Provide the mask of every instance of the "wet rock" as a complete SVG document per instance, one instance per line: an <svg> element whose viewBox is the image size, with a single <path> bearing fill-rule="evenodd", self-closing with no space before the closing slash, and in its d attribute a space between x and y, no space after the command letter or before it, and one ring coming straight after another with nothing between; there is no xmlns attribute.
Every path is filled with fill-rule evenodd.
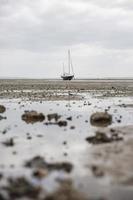
<svg viewBox="0 0 133 200"><path fill-rule="evenodd" d="M63 145L67 145L67 141L65 141L64 140Z"/></svg>
<svg viewBox="0 0 133 200"><path fill-rule="evenodd" d="M124 139L121 137L116 133L109 135L105 134L107 133L97 131L95 136L91 136L85 139L90 143L95 144L110 143L115 141L119 141Z"/></svg>
<svg viewBox="0 0 133 200"><path fill-rule="evenodd" d="M15 139L11 138L9 139L4 142L2 142L5 146L10 147L11 147L15 145L14 140Z"/></svg>
<svg viewBox="0 0 133 200"><path fill-rule="evenodd" d="M35 168L51 171L56 170L60 170L58 171L62 170L68 173L70 173L71 172L73 167L71 163L66 162L56 163L49 163L44 160L45 159L39 156L38 156L34 157L34 158L30 160L25 163L25 167Z"/></svg>
<svg viewBox="0 0 133 200"><path fill-rule="evenodd" d="M6 134L8 130L6 129L2 131L2 134Z"/></svg>
<svg viewBox="0 0 133 200"><path fill-rule="evenodd" d="M13 151L12 154L15 155L18 153L15 151Z"/></svg>
<svg viewBox="0 0 133 200"><path fill-rule="evenodd" d="M27 139L30 140L33 138L30 136L28 136Z"/></svg>
<svg viewBox="0 0 133 200"><path fill-rule="evenodd" d="M3 177L3 174L1 172L0 175L0 181Z"/></svg>
<svg viewBox="0 0 133 200"><path fill-rule="evenodd" d="M2 194L0 194L0 200L6 200Z"/></svg>
<svg viewBox="0 0 133 200"><path fill-rule="evenodd" d="M45 162L43 157L39 156L35 156L34 158L26 162L25 166L31 168L43 168L45 166Z"/></svg>
<svg viewBox="0 0 133 200"><path fill-rule="evenodd" d="M38 138L42 138L44 136L42 134L38 134L37 136Z"/></svg>
<svg viewBox="0 0 133 200"><path fill-rule="evenodd" d="M67 126L67 121L60 121L56 122L47 122L43 124L48 126L49 125L57 125L61 127L66 126Z"/></svg>
<svg viewBox="0 0 133 200"><path fill-rule="evenodd" d="M100 167L96 165L92 165L91 167L92 173L93 171L94 176L99 177L103 177L104 175L104 169L103 171L101 167L100 169Z"/></svg>
<svg viewBox="0 0 133 200"><path fill-rule="evenodd" d="M112 129L111 127L110 132L114 133L116 131L113 127Z"/></svg>
<svg viewBox="0 0 133 200"><path fill-rule="evenodd" d="M68 121L72 121L72 117L71 116L67 118Z"/></svg>
<svg viewBox="0 0 133 200"><path fill-rule="evenodd" d="M93 114L92 113L90 120L91 124L94 126L104 126L102 127L110 125L112 122L112 115L111 115L106 112L97 112Z"/></svg>
<svg viewBox="0 0 133 200"><path fill-rule="evenodd" d="M52 194L47 196L46 196L44 200L89 200L89 198L87 198L84 196L85 195L81 193L76 190L73 186L72 182L68 180L68 181L61 182L61 185L59 189Z"/></svg>
<svg viewBox="0 0 133 200"><path fill-rule="evenodd" d="M65 126L67 126L67 121L59 121L58 124L60 127Z"/></svg>
<svg viewBox="0 0 133 200"><path fill-rule="evenodd" d="M46 170L41 168L36 170L35 170L32 175L36 178L41 179L47 176L48 174L48 170Z"/></svg>
<svg viewBox="0 0 133 200"><path fill-rule="evenodd" d="M1 105L0 106L0 113L4 113L6 110L5 106Z"/></svg>
<svg viewBox="0 0 133 200"><path fill-rule="evenodd" d="M4 117L0 115L0 120L7 119L7 117Z"/></svg>
<svg viewBox="0 0 133 200"><path fill-rule="evenodd" d="M54 119L56 121L57 121L62 117L56 113L52 113L54 114L49 114L47 115L48 121L50 121Z"/></svg>
<svg viewBox="0 0 133 200"><path fill-rule="evenodd" d="M68 157L68 153L64 152L66 153L62 154L66 157L67 155Z"/></svg>
<svg viewBox="0 0 133 200"><path fill-rule="evenodd" d="M50 170L62 170L68 173L70 173L71 172L73 167L71 163L65 162L61 162L63 163L58 163L48 164Z"/></svg>
<svg viewBox="0 0 133 200"><path fill-rule="evenodd" d="M37 187L31 184L26 178L22 177L14 179L13 178L9 178L8 181L9 182L8 186L5 187L5 189L8 193L10 197L10 199L14 199L13 200L20 198L28 197L33 199L37 199L37 198L39 195L41 191L41 188L39 187Z"/></svg>
<svg viewBox="0 0 133 200"><path fill-rule="evenodd" d="M30 123L41 122L45 120L45 116L41 113L39 113L35 111L25 111L25 112L22 116L22 121L23 119L26 123Z"/></svg>
<svg viewBox="0 0 133 200"><path fill-rule="evenodd" d="M71 131L72 130L75 129L75 126L70 126Z"/></svg>
<svg viewBox="0 0 133 200"><path fill-rule="evenodd" d="M117 119L117 122L120 123L121 123L121 119Z"/></svg>

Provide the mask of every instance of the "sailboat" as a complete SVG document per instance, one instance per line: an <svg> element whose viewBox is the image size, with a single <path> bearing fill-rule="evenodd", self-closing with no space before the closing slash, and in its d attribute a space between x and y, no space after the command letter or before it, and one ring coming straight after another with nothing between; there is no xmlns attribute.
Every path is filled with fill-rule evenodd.
<svg viewBox="0 0 133 200"><path fill-rule="evenodd" d="M65 72L64 69L64 65L63 68L63 74L61 76L62 79L65 80L72 80L74 77L73 68L72 61L70 53L70 50L68 50L68 72Z"/></svg>

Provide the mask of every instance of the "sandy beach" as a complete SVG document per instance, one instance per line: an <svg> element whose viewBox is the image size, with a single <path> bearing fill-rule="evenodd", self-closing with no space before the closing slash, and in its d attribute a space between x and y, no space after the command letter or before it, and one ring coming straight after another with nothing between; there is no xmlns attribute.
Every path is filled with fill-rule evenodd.
<svg viewBox="0 0 133 200"><path fill-rule="evenodd" d="M60 80L14 79L0 79L0 150L1 154L0 165L0 199L5 200L13 200L17 199L28 200L102 200L133 200L133 191L132 187L133 181L133 175L132 171L133 165L132 155L133 147L133 137L132 133L133 127L133 80L129 79L109 80L82 80L64 81Z"/></svg>

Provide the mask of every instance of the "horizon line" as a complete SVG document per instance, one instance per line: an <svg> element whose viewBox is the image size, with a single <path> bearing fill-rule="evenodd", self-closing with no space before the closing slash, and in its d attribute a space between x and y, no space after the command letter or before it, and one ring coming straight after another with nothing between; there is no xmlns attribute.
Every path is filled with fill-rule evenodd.
<svg viewBox="0 0 133 200"><path fill-rule="evenodd" d="M0 77L0 80L5 79L35 79L38 80L36 79L40 80L38 79L49 80L63 80L61 78L53 77L10 77L2 76L4 77ZM111 80L116 79L133 79L133 77L78 77L72 80L99 80L102 79L100 80L105 79L113 79Z"/></svg>

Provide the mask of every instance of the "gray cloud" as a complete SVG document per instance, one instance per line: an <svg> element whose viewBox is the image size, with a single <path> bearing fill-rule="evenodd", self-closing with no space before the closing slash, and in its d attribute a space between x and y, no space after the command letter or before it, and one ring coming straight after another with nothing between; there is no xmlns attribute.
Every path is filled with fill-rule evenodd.
<svg viewBox="0 0 133 200"><path fill-rule="evenodd" d="M89 64L93 65L92 70L93 77L99 69L101 74L103 77L108 67L107 66L108 62L120 69L120 67L124 68L123 63L125 63L132 67L133 61L131 58L131 54L133 47L133 42L132 38L133 32L133 22L132 1L128 0L114 0L110 1L104 0L65 0L61 1L57 0L11 0L0 0L0 46L1 52L0 57L1 61L0 65L7 68L12 68L15 75L19 74L20 68L18 65L18 61L15 55L18 56L21 63L21 68L23 65L23 70L21 70L21 74L26 75L25 69L29 68L29 74L32 66L39 63L41 72L44 64L46 69L53 66L53 62L51 60L51 55L54 60L55 66L59 70L58 65L61 55L64 59L64 54L61 52L71 47L73 51L79 55L75 58L81 66L83 62L84 69L80 76L85 75ZM114 75L118 75L118 70L114 70ZM127 58L122 57L124 52L126 54ZM23 62L23 58L26 58L27 63ZM104 66L102 73L100 65ZM80 77L77 66L77 73ZM53 70L53 77L56 70ZM76 50L77 46L80 50ZM100 55L96 54L100 51ZM33 71L36 71L35 66ZM111 61L112 58L115 61ZM6 61L10 59L10 62ZM2 73L6 75L6 72ZM84 55L85 51L86 58Z"/></svg>
<svg viewBox="0 0 133 200"><path fill-rule="evenodd" d="M24 1L18 0L20 1L11 1L10 3L2 1L1 16L0 20L1 24L0 39L0 46L2 47L21 48L35 50L44 50L51 47L67 45L72 45L80 43L96 44L103 46L114 48L124 48L133 46L133 40L131 40L133 31L133 14L122 10L101 8L96 5L97 1L95 0L93 4L87 1L87 6L80 2L79 7L75 6L75 2L71 3L68 0L67 3L60 3L52 0L53 4L41 3L46 1L40 1L40 6L36 8L37 3L34 3L37 1L29 1L31 0ZM45 7L41 9L41 5Z"/></svg>

